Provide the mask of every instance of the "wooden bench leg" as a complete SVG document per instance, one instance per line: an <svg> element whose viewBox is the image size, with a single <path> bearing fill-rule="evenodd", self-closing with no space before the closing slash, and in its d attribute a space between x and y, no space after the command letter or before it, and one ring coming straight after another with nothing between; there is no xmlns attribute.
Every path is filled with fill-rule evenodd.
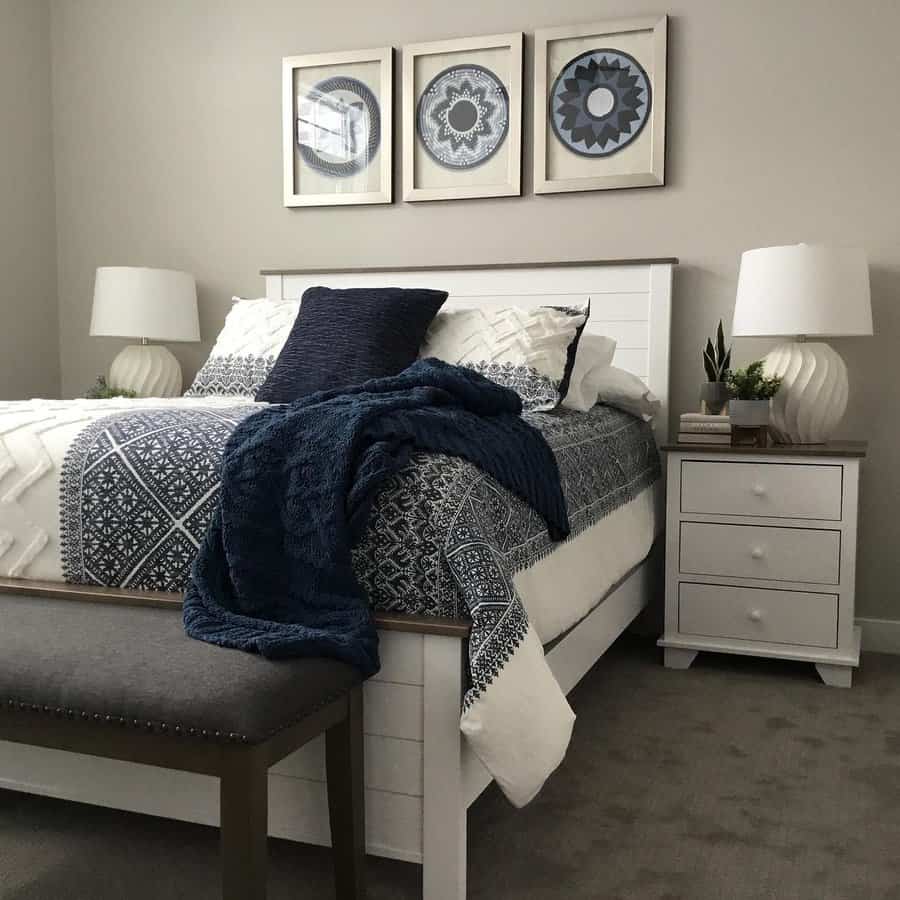
<svg viewBox="0 0 900 900"><path fill-rule="evenodd" d="M265 900L267 892L268 775L268 769L261 755L253 749L238 754L226 764L220 779L220 822L223 900Z"/></svg>
<svg viewBox="0 0 900 900"><path fill-rule="evenodd" d="M358 686L348 694L348 717L326 731L326 757L328 794L336 892L336 900L362 900L365 896L365 807L362 686Z"/></svg>

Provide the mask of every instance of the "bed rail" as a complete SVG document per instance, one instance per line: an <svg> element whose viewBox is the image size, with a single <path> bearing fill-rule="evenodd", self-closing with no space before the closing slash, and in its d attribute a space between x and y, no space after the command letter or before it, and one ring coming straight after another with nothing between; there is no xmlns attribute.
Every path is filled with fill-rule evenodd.
<svg viewBox="0 0 900 900"><path fill-rule="evenodd" d="M8 578L0 578L0 594L11 594L39 598L46 598L180 609L182 605L182 594L178 593L71 584L59 582ZM469 638L470 621L455 618L376 612L373 617L376 627L380 630Z"/></svg>

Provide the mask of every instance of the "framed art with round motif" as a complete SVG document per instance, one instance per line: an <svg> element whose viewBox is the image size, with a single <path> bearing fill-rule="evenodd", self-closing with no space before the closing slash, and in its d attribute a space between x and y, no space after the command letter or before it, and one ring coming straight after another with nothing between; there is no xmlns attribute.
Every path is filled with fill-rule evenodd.
<svg viewBox="0 0 900 900"><path fill-rule="evenodd" d="M535 37L534 110L534 192L545 193L663 185L664 181L667 16L620 20L586 26L537 30Z"/></svg>
<svg viewBox="0 0 900 900"><path fill-rule="evenodd" d="M285 58L283 64L284 206L344 205L392 202L392 97L393 51L390 47L375 50L319 54Z"/></svg>
<svg viewBox="0 0 900 900"><path fill-rule="evenodd" d="M403 50L403 143L404 199L412 201L520 195L521 186L522 33L513 33L405 46Z"/></svg>

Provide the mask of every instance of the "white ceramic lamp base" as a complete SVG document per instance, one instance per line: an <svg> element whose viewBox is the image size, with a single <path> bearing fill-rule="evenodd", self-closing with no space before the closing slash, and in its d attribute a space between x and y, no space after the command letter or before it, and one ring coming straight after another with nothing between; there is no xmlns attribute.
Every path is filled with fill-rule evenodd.
<svg viewBox="0 0 900 900"><path fill-rule="evenodd" d="M140 397L170 397L180 395L182 390L182 376L180 364L168 348L160 345L141 344L126 346L114 360L110 368L108 383L111 388L132 390Z"/></svg>
<svg viewBox="0 0 900 900"><path fill-rule="evenodd" d="M828 344L817 342L792 342L778 345L766 356L764 370L767 375L782 377L782 386L772 401L769 428L777 442L789 444L825 444L844 415L848 403L849 386L846 365L838 353Z"/></svg>

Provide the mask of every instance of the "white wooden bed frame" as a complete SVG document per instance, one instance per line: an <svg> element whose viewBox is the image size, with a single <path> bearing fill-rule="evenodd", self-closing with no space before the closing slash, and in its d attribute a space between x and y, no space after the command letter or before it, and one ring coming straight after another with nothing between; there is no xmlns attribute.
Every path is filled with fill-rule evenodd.
<svg viewBox="0 0 900 900"><path fill-rule="evenodd" d="M466 893L467 810L492 780L458 730L466 670L466 626L453 622L404 630L388 627L380 632L382 669L365 687L367 847L369 853L423 864L423 900L464 900ZM299 297L308 285L437 287L451 292L446 305L565 305L592 300L588 332L611 335L619 341L614 363L644 378L663 405L656 425L658 442L667 438L671 293L674 259L390 270L264 270L269 299ZM25 754L15 745L0 743L1 787L212 825L218 824L218 788L214 778L36 748ZM567 694L663 586L650 557L547 653L549 666ZM270 833L278 837L319 844L329 844L323 744L316 741L276 766L270 775Z"/></svg>

